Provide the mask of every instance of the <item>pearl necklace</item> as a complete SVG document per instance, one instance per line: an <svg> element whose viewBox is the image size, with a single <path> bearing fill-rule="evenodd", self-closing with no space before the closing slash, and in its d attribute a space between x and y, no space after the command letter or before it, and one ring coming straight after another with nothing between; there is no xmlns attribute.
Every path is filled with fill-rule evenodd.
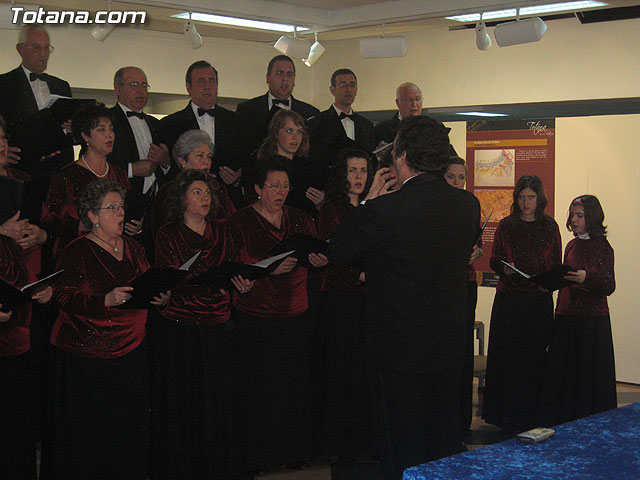
<svg viewBox="0 0 640 480"><path fill-rule="evenodd" d="M118 241L118 239L116 239L115 246L113 246L105 240L100 237L92 231L92 232L89 233L92 235L114 250L116 253L119 251L117 247Z"/></svg>
<svg viewBox="0 0 640 480"><path fill-rule="evenodd" d="M97 177L102 178L106 176L109 172L109 164L110 163L106 162L106 171L101 175L96 172L89 166L84 157L82 154L81 158L85 166Z"/></svg>

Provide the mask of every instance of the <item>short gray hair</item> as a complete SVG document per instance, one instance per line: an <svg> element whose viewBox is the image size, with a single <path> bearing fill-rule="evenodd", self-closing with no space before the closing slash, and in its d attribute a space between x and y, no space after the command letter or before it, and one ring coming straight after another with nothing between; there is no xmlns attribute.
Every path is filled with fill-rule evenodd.
<svg viewBox="0 0 640 480"><path fill-rule="evenodd" d="M48 32L44 26L37 24L23 24L19 30L18 39L18 44L26 44L27 40L28 33L34 31L42 31L49 36Z"/></svg>
<svg viewBox="0 0 640 480"><path fill-rule="evenodd" d="M172 157L177 164L179 156L184 159L199 146L204 144L208 146L213 153L214 149L214 145L211 138L207 132L197 129L189 130L180 135L172 150Z"/></svg>
<svg viewBox="0 0 640 480"><path fill-rule="evenodd" d="M408 87L414 87L422 94L420 87L414 83L410 82L405 82L403 83L397 87L396 92L396 99L400 99L400 91L405 88Z"/></svg>

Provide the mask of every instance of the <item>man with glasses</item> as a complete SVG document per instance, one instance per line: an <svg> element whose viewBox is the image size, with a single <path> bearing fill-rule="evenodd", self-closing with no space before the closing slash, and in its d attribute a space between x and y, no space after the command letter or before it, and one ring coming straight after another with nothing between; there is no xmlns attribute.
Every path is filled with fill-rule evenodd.
<svg viewBox="0 0 640 480"><path fill-rule="evenodd" d="M374 126L369 120L353 111L352 105L355 100L358 88L356 75L349 69L344 68L335 71L331 77L330 93L336 98L333 105L309 120L311 150L314 158L327 163L329 167L335 166L339 151L344 148L360 148L370 152L375 148L375 139Z"/></svg>
<svg viewBox="0 0 640 480"><path fill-rule="evenodd" d="M48 32L39 24L25 24L20 29L16 48L22 60L21 65L7 73L0 75L0 112L7 123L9 138L14 134L12 127L17 123L45 108L50 99L50 95L58 95L71 98L71 91L69 83L46 73L49 57L54 49L50 42ZM48 176L65 164L73 161L73 150L69 147L60 154L48 157L46 162L42 162L42 167L31 173L40 176ZM9 155L10 163L16 163L20 169L20 153L15 149L10 147ZM69 129L71 124L70 119L60 126L64 129Z"/></svg>
<svg viewBox="0 0 640 480"><path fill-rule="evenodd" d="M266 82L268 86L268 92L262 95L238 104L237 111L241 117L250 152L256 150L264 140L267 135L268 125L275 112L281 109L291 110L301 115L305 120L319 113L318 109L311 105L293 97L292 92L295 85L295 77L296 73L295 66L291 58L285 55L277 55L271 59L268 65L266 77Z"/></svg>
<svg viewBox="0 0 640 480"><path fill-rule="evenodd" d="M162 177L162 169L158 170L158 166L163 167L168 171L170 164L170 155L167 146L159 141L160 127L160 120L141 112L147 103L149 86L146 75L143 70L137 67L130 66L121 68L117 71L114 77L114 87L118 102L112 109L115 139L112 153L108 157L108 161L122 168L127 172L133 189L142 193L146 193L157 188L158 177Z"/></svg>
<svg viewBox="0 0 640 480"><path fill-rule="evenodd" d="M186 131L194 129L201 129L208 133L213 141L215 147L211 170L214 174L226 184L231 198L236 206L241 204L240 178L242 174L242 163L245 157L246 149L240 139L241 135L241 129L238 115L234 112L218 105L218 73L213 66L203 59L192 64L188 69L186 75L186 88L191 98L190 102L185 108L165 117L161 121L161 139L171 151L179 136ZM174 163L166 177L166 181L174 179L180 169Z"/></svg>
<svg viewBox="0 0 640 480"><path fill-rule="evenodd" d="M422 109L423 99L421 89L415 84L410 82L406 82L397 87L395 100L398 110L391 118L381 121L375 125L376 142L392 143L395 138L400 120L408 117L422 115Z"/></svg>

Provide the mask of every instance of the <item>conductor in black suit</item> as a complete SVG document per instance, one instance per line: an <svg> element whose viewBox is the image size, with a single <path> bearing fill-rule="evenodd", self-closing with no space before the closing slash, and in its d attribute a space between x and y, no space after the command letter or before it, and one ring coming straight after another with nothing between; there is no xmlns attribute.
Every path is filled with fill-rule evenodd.
<svg viewBox="0 0 640 480"><path fill-rule="evenodd" d="M50 42L48 32L39 24L24 24L19 32L16 48L22 60L21 65L15 69L0 76L0 113L7 123L9 137L14 133L11 127L15 122L19 122L45 108L51 94L71 97L71 91L69 83L52 75L45 73L50 55L54 49ZM48 177L64 165L73 161L73 148L67 148L58 154L49 156L36 170L28 172L38 177ZM17 163L17 168L25 168L25 162L21 165L19 161L20 155L16 148L10 147L9 156L10 163ZM64 129L70 129L71 121L69 120L60 126ZM23 159L33 161L38 159Z"/></svg>
<svg viewBox="0 0 640 480"><path fill-rule="evenodd" d="M311 105L293 97L292 92L295 85L295 77L296 73L295 66L291 58L285 55L277 55L270 60L267 70L266 79L268 86L268 92L262 95L238 104L237 111L241 118L247 144L250 152L257 150L267 136L269 122L278 109L292 110L301 115L305 120L319 113L318 109Z"/></svg>
<svg viewBox="0 0 640 480"><path fill-rule="evenodd" d="M367 119L353 111L352 105L356 97L358 88L356 76L351 70L344 68L335 71L331 77L330 93L335 97L334 104L326 110L308 120L310 132L311 153L313 158L322 161L331 168L336 164L339 151L344 148L360 148L370 153L376 147L374 128L373 124Z"/></svg>
<svg viewBox="0 0 640 480"><path fill-rule="evenodd" d="M202 60L194 63L188 68L186 75L186 88L191 98L190 102L184 109L164 117L161 121L161 141L172 151L174 145L180 135L188 130L199 129L206 131L214 142L214 155L212 161L212 172L216 175L226 184L229 191L229 195L237 206L239 206L241 194L239 186L242 173L242 164L247 153L242 141L239 117L236 113L218 105L218 71L209 63ZM167 181L172 180L181 170L173 163L171 169L165 177Z"/></svg>
<svg viewBox="0 0 640 480"><path fill-rule="evenodd" d="M367 322L365 332L375 394L375 422L379 433L382 464L386 480L400 480L405 468L456 453L463 449L459 410L459 379L463 360L466 305L467 264L479 227L480 208L477 200L471 193L450 187L443 178L441 169L448 156L449 141L446 129L438 122L426 117L413 117L401 121L394 145L392 166L377 173L365 204L359 206L340 226L329 244L328 256L331 264L339 265L360 264L364 266L367 289ZM400 188L387 194L394 182Z"/></svg>
<svg viewBox="0 0 640 480"><path fill-rule="evenodd" d="M160 121L154 117L141 112L147 102L149 85L144 71L137 67L131 66L120 68L114 76L114 88L118 101L116 105L112 107L115 138L113 150L107 159L127 172L133 190L142 193L147 193L151 189L156 190L158 183L163 177L163 167L168 170L170 163L170 154L166 145L160 142L159 138L160 128Z"/></svg>

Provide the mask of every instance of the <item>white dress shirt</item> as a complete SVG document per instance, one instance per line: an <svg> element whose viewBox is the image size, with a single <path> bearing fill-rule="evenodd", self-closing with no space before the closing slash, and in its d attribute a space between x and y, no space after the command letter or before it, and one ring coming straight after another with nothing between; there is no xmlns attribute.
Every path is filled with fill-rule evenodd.
<svg viewBox="0 0 640 480"><path fill-rule="evenodd" d="M341 122L345 131L347 137L354 141L355 141L355 126L354 121L350 118L346 117L341 119ZM343 112L333 104L333 107L338 115L338 116ZM355 113L350 108L349 115Z"/></svg>

